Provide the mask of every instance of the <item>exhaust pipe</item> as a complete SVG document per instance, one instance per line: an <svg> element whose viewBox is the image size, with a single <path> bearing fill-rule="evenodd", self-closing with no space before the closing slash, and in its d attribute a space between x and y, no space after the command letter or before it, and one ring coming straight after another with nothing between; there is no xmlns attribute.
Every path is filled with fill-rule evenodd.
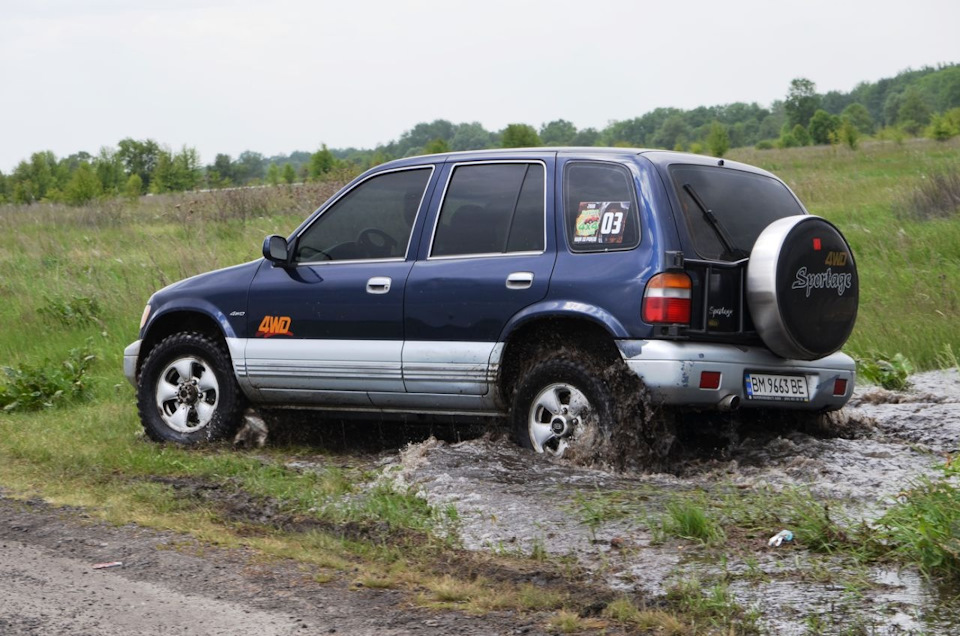
<svg viewBox="0 0 960 636"><path fill-rule="evenodd" d="M728 412L733 411L738 409L740 405L740 397L734 394L730 394L723 398L717 405L720 411Z"/></svg>

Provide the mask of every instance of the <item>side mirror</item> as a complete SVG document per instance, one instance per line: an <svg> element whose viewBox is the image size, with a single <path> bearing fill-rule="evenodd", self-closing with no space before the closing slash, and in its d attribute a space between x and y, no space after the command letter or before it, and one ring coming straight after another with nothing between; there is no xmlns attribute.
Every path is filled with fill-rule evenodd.
<svg viewBox="0 0 960 636"><path fill-rule="evenodd" d="M264 258L276 264L285 265L289 262L288 244L284 236L277 235L271 235L266 237L263 243L262 251Z"/></svg>

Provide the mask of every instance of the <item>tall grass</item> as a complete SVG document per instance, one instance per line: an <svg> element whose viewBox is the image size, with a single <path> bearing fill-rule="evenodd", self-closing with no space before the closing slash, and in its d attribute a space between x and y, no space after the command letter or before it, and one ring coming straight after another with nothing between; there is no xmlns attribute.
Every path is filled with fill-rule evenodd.
<svg viewBox="0 0 960 636"><path fill-rule="evenodd" d="M740 149L729 152L731 158L763 167L776 173L792 187L810 211L836 223L851 244L859 268L861 283L858 323L845 349L858 357L867 357L874 352L890 357L902 352L920 371L938 366L938 355L948 343L956 348L960 339L960 209L956 204L951 212L917 216L898 213L911 199L936 197L927 189L933 175L954 174L960 169L960 138L945 142L915 139L901 145L891 142L867 142L857 151L839 147L815 147L775 150Z"/></svg>
<svg viewBox="0 0 960 636"><path fill-rule="evenodd" d="M0 297L0 364L11 366L63 358L67 352L93 338L99 362L100 395L122 381L119 371L123 347L136 338L137 323L145 301L154 291L184 277L257 258L263 237L271 233L287 234L342 185L338 182L144 197L132 202L120 199L105 200L78 207L49 204L0 206Z"/></svg>

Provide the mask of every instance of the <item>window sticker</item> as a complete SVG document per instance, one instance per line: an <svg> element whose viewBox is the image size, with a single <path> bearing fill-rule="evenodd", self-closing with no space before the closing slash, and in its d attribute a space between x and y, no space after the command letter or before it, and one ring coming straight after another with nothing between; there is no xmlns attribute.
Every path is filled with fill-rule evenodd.
<svg viewBox="0 0 960 636"><path fill-rule="evenodd" d="M630 201L608 201L606 202L580 202L576 220L573 244L622 244L626 225L629 218Z"/></svg>

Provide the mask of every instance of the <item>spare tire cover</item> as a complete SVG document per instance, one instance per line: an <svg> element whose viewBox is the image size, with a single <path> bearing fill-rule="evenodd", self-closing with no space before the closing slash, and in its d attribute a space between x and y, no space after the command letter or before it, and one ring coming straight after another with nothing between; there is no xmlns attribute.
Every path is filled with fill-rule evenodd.
<svg viewBox="0 0 960 636"><path fill-rule="evenodd" d="M759 236L752 250L747 268L747 302L756 328L764 343L777 355L790 359L813 360L830 354L840 349L851 334L857 316L859 293L858 274L851 249L838 229L823 218L811 215L799 215L779 219L768 226Z"/></svg>

